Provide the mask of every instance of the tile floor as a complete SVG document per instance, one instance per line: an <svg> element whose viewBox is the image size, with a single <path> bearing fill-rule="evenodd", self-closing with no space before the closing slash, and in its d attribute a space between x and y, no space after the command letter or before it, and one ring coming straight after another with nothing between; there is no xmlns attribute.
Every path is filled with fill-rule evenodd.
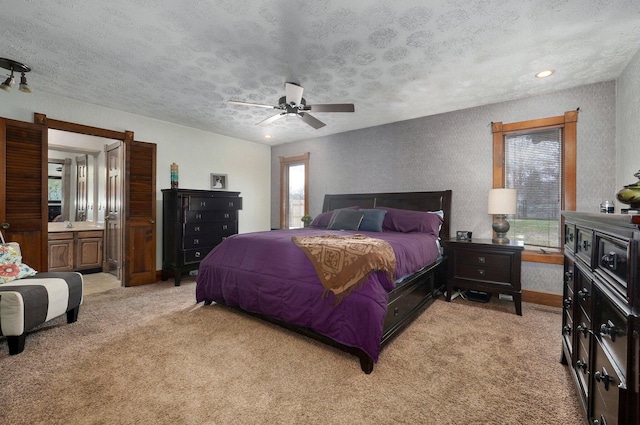
<svg viewBox="0 0 640 425"><path fill-rule="evenodd" d="M108 273L90 273L86 274L83 274L84 286L84 295L87 295L102 292L111 289L116 288L121 286L120 281L114 276Z"/></svg>

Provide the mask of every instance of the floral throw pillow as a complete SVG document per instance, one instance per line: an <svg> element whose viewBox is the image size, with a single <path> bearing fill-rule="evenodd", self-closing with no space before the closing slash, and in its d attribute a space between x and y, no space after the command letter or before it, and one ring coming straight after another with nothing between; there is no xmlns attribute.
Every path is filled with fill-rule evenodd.
<svg viewBox="0 0 640 425"><path fill-rule="evenodd" d="M21 251L18 243L14 242L0 244L0 284L6 283L18 279L30 276L33 276L38 272L27 265L22 263Z"/></svg>

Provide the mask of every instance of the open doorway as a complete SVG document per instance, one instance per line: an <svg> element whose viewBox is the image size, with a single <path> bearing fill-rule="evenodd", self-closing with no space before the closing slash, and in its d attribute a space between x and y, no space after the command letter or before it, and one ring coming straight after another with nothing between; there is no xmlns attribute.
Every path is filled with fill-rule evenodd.
<svg viewBox="0 0 640 425"><path fill-rule="evenodd" d="M112 288L115 281L122 283L122 253L121 244L122 238L121 209L123 204L121 171L122 155L122 141L78 132L49 128L48 132L49 198L49 232L63 231L67 234L101 231L102 238L93 238L94 245L85 243L88 239L80 239L81 247L90 255L101 256L99 267L90 268L95 265L94 258L88 263L78 266L79 259L75 260L75 267L80 267L80 272L93 274L86 279L95 288ZM50 243L49 249L63 249L60 244L54 245ZM97 272L109 274L104 276L92 275ZM73 256L80 258L81 254L77 252ZM49 252L49 258L57 258ZM79 238L75 235L75 245Z"/></svg>

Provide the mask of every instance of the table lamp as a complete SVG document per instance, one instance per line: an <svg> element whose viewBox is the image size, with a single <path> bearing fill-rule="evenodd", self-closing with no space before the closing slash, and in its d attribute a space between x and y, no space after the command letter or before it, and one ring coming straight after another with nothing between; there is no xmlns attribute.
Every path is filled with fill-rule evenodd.
<svg viewBox="0 0 640 425"><path fill-rule="evenodd" d="M494 221L492 227L496 234L496 236L491 240L495 243L509 243L509 240L506 235L510 228L509 223L506 218L506 214L515 214L516 212L517 189L497 188L490 190L488 198L488 213L495 215Z"/></svg>

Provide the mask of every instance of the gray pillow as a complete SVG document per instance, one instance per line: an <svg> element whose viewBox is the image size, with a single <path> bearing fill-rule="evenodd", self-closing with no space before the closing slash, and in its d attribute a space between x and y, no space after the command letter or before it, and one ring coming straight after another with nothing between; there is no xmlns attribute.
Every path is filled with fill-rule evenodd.
<svg viewBox="0 0 640 425"><path fill-rule="evenodd" d="M333 230L358 230L364 215L363 211L348 209L337 209L334 213L326 229Z"/></svg>

